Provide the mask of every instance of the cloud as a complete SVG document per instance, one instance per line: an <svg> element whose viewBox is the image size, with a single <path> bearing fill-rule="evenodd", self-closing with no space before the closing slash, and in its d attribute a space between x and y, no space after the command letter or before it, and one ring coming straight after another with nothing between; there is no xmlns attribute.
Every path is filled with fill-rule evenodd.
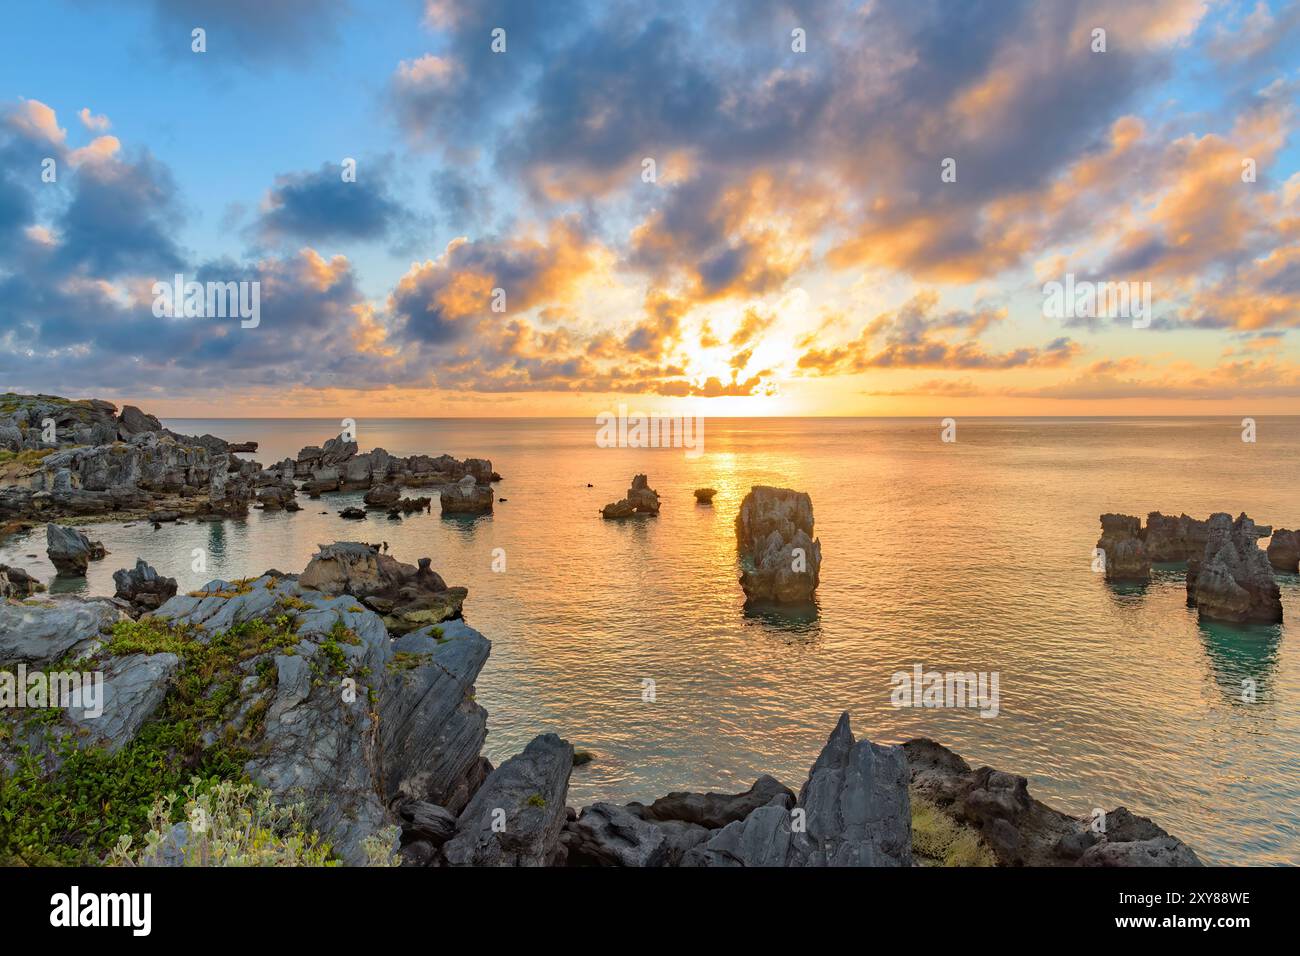
<svg viewBox="0 0 1300 956"><path fill-rule="evenodd" d="M275 242L286 238L316 242L345 239L366 240L387 238L406 218L402 205L389 194L387 184L392 174L388 163L363 163L357 165L355 181L345 181L341 164L325 162L315 171L284 174L278 177L263 201L261 212L252 228L263 241Z"/></svg>
<svg viewBox="0 0 1300 956"><path fill-rule="evenodd" d="M805 374L822 375L856 374L874 369L931 368L978 370L1002 370L1016 368L1051 368L1070 364L1082 349L1065 336L1055 339L1040 347L1030 346L992 353L974 339L1005 318L1005 313L986 310L936 312L938 297L932 293L921 293L895 312L882 314L867 325L856 339L843 345L806 350L798 359L798 366ZM956 333L964 336L964 340L954 341L940 333Z"/></svg>
<svg viewBox="0 0 1300 956"><path fill-rule="evenodd" d="M203 28L207 34L207 52L203 63L235 63L259 66L284 65L293 60L300 60L331 44L338 38L342 22L350 12L351 4L346 0L224 0L216 4L208 0L133 0L135 5L148 11L153 22L159 51L176 50L190 54L192 29Z"/></svg>

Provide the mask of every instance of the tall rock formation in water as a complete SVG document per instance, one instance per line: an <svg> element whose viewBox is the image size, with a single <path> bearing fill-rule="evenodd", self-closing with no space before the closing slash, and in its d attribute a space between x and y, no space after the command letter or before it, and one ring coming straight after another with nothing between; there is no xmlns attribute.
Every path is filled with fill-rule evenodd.
<svg viewBox="0 0 1300 956"><path fill-rule="evenodd" d="M740 583L748 599L792 603L810 600L819 583L821 552L820 542L814 538L814 519L811 498L807 493L767 486L753 486L743 501L735 524L741 565Z"/></svg>
<svg viewBox="0 0 1300 956"><path fill-rule="evenodd" d="M1258 525L1243 513L1235 521L1226 513L1215 513L1208 521L1209 534L1202 558L1189 562L1186 580L1188 605L1197 607L1202 616L1210 619L1238 623L1281 623L1283 613L1279 590L1267 557L1257 544L1258 539L1271 535L1271 527Z"/></svg>

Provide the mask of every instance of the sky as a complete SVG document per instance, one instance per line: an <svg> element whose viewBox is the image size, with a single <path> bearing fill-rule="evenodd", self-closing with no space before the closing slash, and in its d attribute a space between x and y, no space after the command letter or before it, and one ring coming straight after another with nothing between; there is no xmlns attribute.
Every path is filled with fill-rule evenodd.
<svg viewBox="0 0 1300 956"><path fill-rule="evenodd" d="M1300 79L1300 3L1223 0L746 0L742 3L540 0L49 0L6 4L0 46L0 390L104 398L172 417L594 415L613 410L708 415L1239 415L1300 414L1300 147L1294 135ZM230 317L159 314L157 282L257 283L260 311L255 328ZM1047 290L1069 278L1075 291L1105 284L1149 308L1059 309Z"/></svg>

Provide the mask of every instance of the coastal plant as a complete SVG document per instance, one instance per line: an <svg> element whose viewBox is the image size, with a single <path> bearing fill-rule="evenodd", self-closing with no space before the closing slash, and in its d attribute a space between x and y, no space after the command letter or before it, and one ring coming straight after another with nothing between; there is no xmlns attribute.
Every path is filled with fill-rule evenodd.
<svg viewBox="0 0 1300 956"><path fill-rule="evenodd" d="M276 674L274 655L291 653L299 640L290 617L284 614L269 621L256 618L210 636L197 627L149 617L115 622L102 651L109 655L172 653L180 663L161 706L132 739L115 751L84 743L58 723L58 710L45 710L25 721L23 733L7 732L11 771L0 775L0 865L84 865L99 862L123 836L139 836L148 831L156 795L179 792L188 780L199 779L199 787L244 781L244 764L257 753ZM237 727L235 721L241 702L240 687L250 663L263 697L248 707Z"/></svg>
<svg viewBox="0 0 1300 956"><path fill-rule="evenodd" d="M989 867L997 865L996 857L976 830L958 822L932 802L913 791L910 799L912 815L911 824L913 853L923 865L949 867Z"/></svg>
<svg viewBox="0 0 1300 956"><path fill-rule="evenodd" d="M278 804L269 790L247 783L224 781L208 787L196 777L183 790L184 803L174 792L156 799L149 811L149 825L139 844L129 835L122 835L108 856L109 865L136 866L164 863L192 867L281 866L335 866L330 844L308 826L303 803ZM185 823L178 827L174 822L179 812Z"/></svg>

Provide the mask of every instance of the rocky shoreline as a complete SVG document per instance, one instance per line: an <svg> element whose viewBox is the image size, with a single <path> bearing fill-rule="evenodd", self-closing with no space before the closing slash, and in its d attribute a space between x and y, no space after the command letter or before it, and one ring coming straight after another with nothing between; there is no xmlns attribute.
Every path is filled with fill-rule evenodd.
<svg viewBox="0 0 1300 956"><path fill-rule="evenodd" d="M1192 519L1185 514L1175 518L1152 511L1144 528L1137 516L1110 514L1101 515L1102 534L1095 547L1104 557L1105 580L1119 584L1145 584L1151 580L1153 563L1186 563L1187 604L1206 619L1235 623L1281 623L1283 616L1281 593L1273 572L1295 573L1299 549L1297 532L1258 525L1243 512L1235 520L1226 512L1215 513L1205 520ZM1272 537L1267 552L1258 547L1258 539Z"/></svg>
<svg viewBox="0 0 1300 956"><path fill-rule="evenodd" d="M256 442L231 443L212 435L184 436L163 427L157 418L129 405L120 412L108 401L10 394L0 395L0 538L39 522L75 520L79 522L149 520L157 525L186 518L217 520L246 515L250 509L297 512L299 491L313 498L332 492L367 491L367 507L384 507L398 515L431 508L428 498L402 498L400 488L439 488L443 513L480 514L492 511L492 483L502 479L488 460L423 455L395 457L380 447L362 454L357 444L341 435L268 467L237 455L257 451Z"/></svg>
<svg viewBox="0 0 1300 956"><path fill-rule="evenodd" d="M200 590L167 598L153 611L121 599L61 597L49 601L0 603L0 668L99 670L104 676L102 712L95 720L82 710L3 712L0 771L21 776L26 800L59 800L61 775L90 762L109 779L139 765L176 768L178 777L218 767L225 778L246 776L282 801L300 801L340 862L363 865L377 840L404 866L624 866L1199 865L1195 852L1151 822L1120 807L1102 817L1072 818L1030 798L1025 779L985 767L973 770L957 755L928 739L892 747L854 738L847 713L840 718L797 793L767 775L742 794L671 793L647 805L596 803L578 810L566 804L576 751L556 734L540 734L522 752L494 768L482 754L489 714L474 698L474 682L490 656L490 641L459 618L460 606L424 557L412 568L360 542L324 544L301 575L269 571L255 579L211 582ZM61 805L54 817L65 845L32 848L21 839L0 845L9 862L100 862L117 833L88 834L94 823ZM192 836L182 819L151 852L154 864L179 863ZM166 584L141 565L121 573L120 589L165 594ZM138 801L152 800L165 781L147 777Z"/></svg>

